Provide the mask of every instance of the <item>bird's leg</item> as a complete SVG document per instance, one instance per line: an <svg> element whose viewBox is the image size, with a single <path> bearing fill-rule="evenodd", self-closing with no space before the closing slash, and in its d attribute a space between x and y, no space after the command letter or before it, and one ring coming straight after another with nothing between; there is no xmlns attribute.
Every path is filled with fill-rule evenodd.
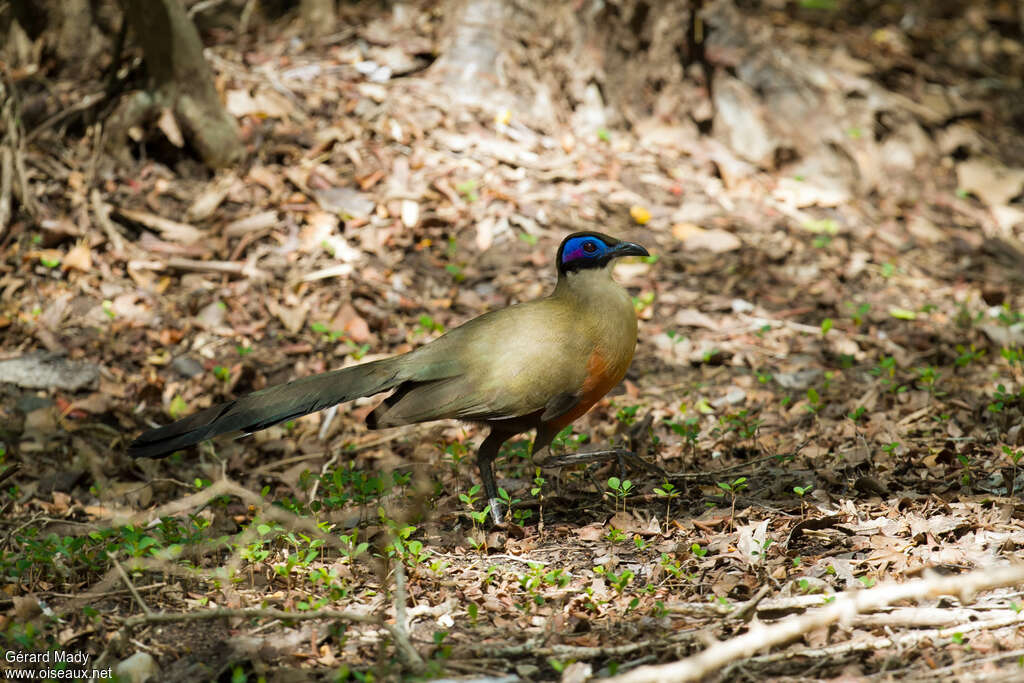
<svg viewBox="0 0 1024 683"><path fill-rule="evenodd" d="M508 435L492 431L481 444L478 450L477 463L484 489L487 498L492 520L495 525L502 525L504 516L504 508L499 498L493 471L492 463L498 454L502 443L507 440Z"/></svg>

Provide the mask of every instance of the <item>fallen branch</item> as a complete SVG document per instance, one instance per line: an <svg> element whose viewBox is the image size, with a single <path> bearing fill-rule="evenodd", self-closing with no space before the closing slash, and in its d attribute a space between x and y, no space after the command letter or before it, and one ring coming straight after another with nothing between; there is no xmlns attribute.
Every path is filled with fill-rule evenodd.
<svg viewBox="0 0 1024 683"><path fill-rule="evenodd" d="M486 656L495 658L516 657L525 656L571 658L581 660L599 658L620 657L637 652L647 651L668 644L676 644L698 639L701 632L696 630L671 633L667 638L645 640L615 647L560 645L543 646L539 638L531 639L521 644L499 648L493 643L481 643L470 648L469 651L479 656Z"/></svg>
<svg viewBox="0 0 1024 683"><path fill-rule="evenodd" d="M1015 662L1024 656L1024 649L1015 650L999 652L985 657L976 658L957 662L948 666L931 670L928 675L934 680L938 680L942 676L963 671L968 668L973 671L990 671L982 665L1008 660ZM1006 669L1002 669L1001 673L1006 673ZM980 680L976 678L972 680Z"/></svg>
<svg viewBox="0 0 1024 683"><path fill-rule="evenodd" d="M955 633L963 634L980 631L999 629L1024 623L1024 615L1014 613L997 618L978 621L969 621L945 628L921 630L844 642L825 647L801 649L758 656L747 659L743 663L767 664L787 660L803 658L815 659L837 657L857 652L872 651L893 648L903 649L918 646L924 642L949 641Z"/></svg>
<svg viewBox="0 0 1024 683"><path fill-rule="evenodd" d="M971 608L943 608L897 607L882 608L878 613L860 615L850 620L849 625L857 627L901 626L920 627L941 627L990 615L994 611L1002 612L1008 608L1002 605L992 607L978 606ZM827 606L831 595L817 594L764 600L753 606L758 617L775 620L792 613L805 613L811 609ZM740 619L742 607L738 608L717 603L697 602L666 604L666 611L671 614L710 617L722 617L728 620Z"/></svg>
<svg viewBox="0 0 1024 683"><path fill-rule="evenodd" d="M196 272L210 272L244 276L251 279L264 280L269 279L269 275L248 261L242 263L223 261L204 261L175 257L167 260L165 267Z"/></svg>
<svg viewBox="0 0 1024 683"><path fill-rule="evenodd" d="M50 596L64 598L72 598L80 600L96 600L128 594L132 592L126 588L121 590L111 590L98 592L80 593L64 593L52 591L41 591L36 595L45 596ZM147 592L168 586L168 582L158 582L144 586L136 587L136 591L140 592Z"/></svg>
<svg viewBox="0 0 1024 683"><path fill-rule="evenodd" d="M150 623L173 623L191 621L199 621L229 618L258 619L271 619L301 621L327 619L369 624L383 627L390 632L393 626L383 623L377 616L355 612L336 610L315 610L300 612L291 612L274 608L218 608L187 612L176 613L160 612L136 615L124 619L124 627L131 628Z"/></svg>
<svg viewBox="0 0 1024 683"><path fill-rule="evenodd" d="M888 583L872 589L851 591L838 595L830 605L806 614L787 618L770 624L754 624L747 633L729 640L717 643L696 655L670 664L643 667L610 680L620 683L656 683L666 681L690 681L700 679L731 664L749 658L753 653L768 647L784 644L807 633L839 621L846 621L860 613L877 609L902 600L933 598L942 595L956 595L964 603L969 602L978 591L1024 583L1024 564L970 572L959 576L932 576L900 584Z"/></svg>

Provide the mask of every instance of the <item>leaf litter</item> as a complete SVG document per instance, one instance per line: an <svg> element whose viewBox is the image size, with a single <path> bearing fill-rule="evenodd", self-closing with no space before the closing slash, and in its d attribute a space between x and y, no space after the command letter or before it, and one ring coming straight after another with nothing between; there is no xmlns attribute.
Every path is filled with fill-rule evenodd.
<svg viewBox="0 0 1024 683"><path fill-rule="evenodd" d="M374 32L372 55L362 55L357 40L297 53L272 41L253 68L231 45L216 45L212 65L251 141L252 164L211 178L148 160L130 172L104 168L95 200L84 196L92 139L51 136L62 156L32 145L26 151L43 220L0 235L0 414L7 471L3 545L9 634L35 623L49 642L84 649L110 662L127 661L125 619L154 610L185 612L214 608L337 609L397 619L381 555L401 554L408 568L407 627L415 645L451 673L514 671L524 678L555 679L571 659L607 673L680 658L774 620L807 612L841 591L1007 564L1022 548L1019 464L1023 402L1020 181L1011 128L981 125L981 113L998 106L964 83L966 66L949 54L939 67L925 62L905 41L940 40L950 26L935 18L935 37L891 25L827 40L828 22L803 17L777 29L790 52L783 54L762 37L770 16L711 3L709 60L736 68L715 82L710 134L670 113L590 132L535 109L457 105L416 62L436 38L428 20L381 32L398 11L356 31ZM445 423L378 435L361 426L374 402L362 400L166 462L129 462L123 447L140 430L264 386L413 348L482 312L543 295L553 283L551 255L562 234L593 228L643 242L657 258L617 269L637 304L641 342L626 382L576 424L565 446L625 443L645 415L644 454L670 473L668 482L630 470L631 493L620 500L606 484L619 468L536 473L514 443L499 476L521 514L508 529L485 534L471 519L473 427ZM714 676L786 677L896 675L954 680L976 662L987 672L1013 667L1021 648L1020 589L1006 588L969 601L947 598L895 604L811 631L775 651L750 652ZM341 666L397 674L375 624L299 621L262 627L237 619L151 625L132 632L163 665L167 680L192 680L181 647L212 677L242 656L253 666L324 673ZM964 41L974 47L995 30L1002 9L984 2ZM330 542L262 504L303 512L332 530ZM203 495L226 474L242 493ZM515 62L511 82L522 87L538 76ZM415 528L399 547L388 545L393 526ZM35 371L1 374L26 362L43 363ZM542 78L574 77L563 64ZM688 80L694 102L707 94Z"/></svg>

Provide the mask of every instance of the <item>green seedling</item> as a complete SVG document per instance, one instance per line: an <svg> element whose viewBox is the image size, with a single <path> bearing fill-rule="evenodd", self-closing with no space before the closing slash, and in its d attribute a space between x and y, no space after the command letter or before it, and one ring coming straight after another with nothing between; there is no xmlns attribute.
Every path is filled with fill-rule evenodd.
<svg viewBox="0 0 1024 683"><path fill-rule="evenodd" d="M808 485L803 487L799 486L794 486L793 489L794 493L796 493L800 499L801 503L801 515L805 514L805 496L813 489L813 485Z"/></svg>
<svg viewBox="0 0 1024 683"><path fill-rule="evenodd" d="M696 443L700 433L700 420L698 416L691 416L683 419L682 422L675 422L666 420L664 424L674 433L681 437L689 444L691 451L695 451L696 447Z"/></svg>
<svg viewBox="0 0 1024 683"><path fill-rule="evenodd" d="M656 295L653 291L649 292L645 292L636 297L632 297L634 308L637 313L640 313L649 307L654 303Z"/></svg>
<svg viewBox="0 0 1024 683"><path fill-rule="evenodd" d="M640 407L639 405L634 405L632 406L626 406L621 408L617 411L616 418L618 421L627 426L630 426L634 424L636 420L636 416Z"/></svg>
<svg viewBox="0 0 1024 683"><path fill-rule="evenodd" d="M333 343L344 336L344 332L330 329L328 325L322 322L314 322L310 324L311 331L321 336L323 342L329 343Z"/></svg>
<svg viewBox="0 0 1024 683"><path fill-rule="evenodd" d="M1012 466L1012 471L1011 484L1008 493L1010 496L1014 496L1016 489L1015 482L1018 463L1024 455L1024 450L1015 450L1007 446L1002 446L1002 452L1011 460Z"/></svg>
<svg viewBox="0 0 1024 683"><path fill-rule="evenodd" d="M680 496L681 492L671 483L665 480L661 486L654 489L655 494L666 499L665 525L668 526L670 515L670 508L672 500Z"/></svg>
<svg viewBox="0 0 1024 683"><path fill-rule="evenodd" d="M479 199L479 195L478 191L479 183L476 179L469 179L460 183L456 184L455 189L467 202L471 203L476 201Z"/></svg>
<svg viewBox="0 0 1024 683"><path fill-rule="evenodd" d="M457 264L446 264L445 269L452 277L456 283L462 283L465 279L465 275L463 271L463 267Z"/></svg>
<svg viewBox="0 0 1024 683"><path fill-rule="evenodd" d="M735 504L738 493L747 488L747 477L740 477L730 482L718 482L718 487L729 494L731 498L731 517L734 521L735 513Z"/></svg>
<svg viewBox="0 0 1024 683"><path fill-rule="evenodd" d="M806 407L807 411L813 415L817 415L820 411L822 407L821 399L819 392L814 388L812 387L807 389L806 395L807 399L807 405Z"/></svg>
<svg viewBox="0 0 1024 683"><path fill-rule="evenodd" d="M962 468L960 481L962 486L966 488L970 488L972 479L972 461L966 454L960 453L956 456Z"/></svg>
<svg viewBox="0 0 1024 683"><path fill-rule="evenodd" d="M613 544L619 543L625 540L626 536L624 532L614 527L609 527L609 528L605 535L605 540L606 540Z"/></svg>
<svg viewBox="0 0 1024 683"><path fill-rule="evenodd" d="M424 314L419 317L417 326L414 328L413 333L416 336L427 335L435 332L442 333L444 332L444 326L436 321L429 315Z"/></svg>
<svg viewBox="0 0 1024 683"><path fill-rule="evenodd" d="M607 484L616 502L615 510L618 511L618 503L621 502L623 511L625 511L625 500L631 493L633 489L633 483L629 480L621 480L615 476L608 479Z"/></svg>
<svg viewBox="0 0 1024 683"><path fill-rule="evenodd" d="M510 514L513 506L521 502L520 498L513 499L505 489L499 487L498 492L498 497L502 502L506 510L506 515Z"/></svg>
<svg viewBox="0 0 1024 683"><path fill-rule="evenodd" d="M966 367L973 363L978 361L984 357L986 349L977 349L973 343L968 348L961 344L956 344L955 349L958 354L954 362L956 367Z"/></svg>
<svg viewBox="0 0 1024 683"><path fill-rule="evenodd" d="M847 307L852 310L851 318L855 326L860 327L864 322L871 309L871 305L867 303L856 304L851 302L846 304Z"/></svg>

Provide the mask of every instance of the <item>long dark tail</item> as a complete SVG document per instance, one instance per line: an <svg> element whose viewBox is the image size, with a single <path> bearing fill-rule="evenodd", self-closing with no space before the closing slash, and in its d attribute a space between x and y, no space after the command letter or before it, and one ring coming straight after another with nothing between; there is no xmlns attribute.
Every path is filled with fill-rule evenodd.
<svg viewBox="0 0 1024 683"><path fill-rule="evenodd" d="M161 457L188 446L220 435L234 432L251 433L288 420L318 411L339 403L389 390L402 382L398 377L400 356L307 377L285 384L264 389L231 401L208 408L176 422L144 432L128 447L128 455L135 457Z"/></svg>

